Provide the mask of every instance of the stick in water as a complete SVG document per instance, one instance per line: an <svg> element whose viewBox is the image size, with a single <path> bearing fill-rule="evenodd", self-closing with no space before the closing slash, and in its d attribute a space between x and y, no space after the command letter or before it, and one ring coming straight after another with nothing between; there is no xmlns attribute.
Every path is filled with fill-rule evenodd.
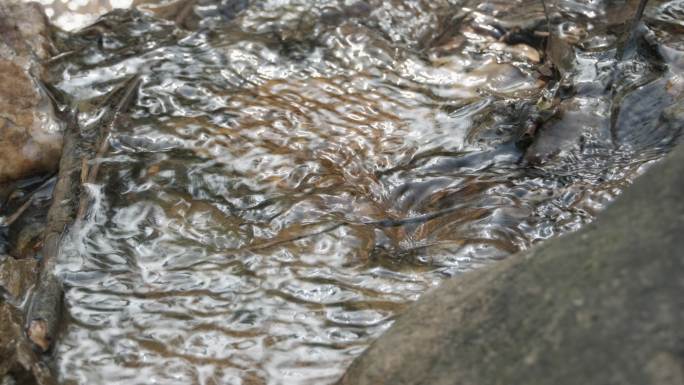
<svg viewBox="0 0 684 385"><path fill-rule="evenodd" d="M45 232L44 243L41 252L42 257L38 282L31 300L27 318L27 335L34 344L44 352L49 350L53 341L61 319L62 293L61 285L54 274L54 270L59 249L59 244L63 233L66 228L74 219L79 195L80 156L78 156L78 144L81 139L78 125L76 112L67 113L63 152L61 157L57 179L53 194L53 201L49 210Z"/></svg>
<svg viewBox="0 0 684 385"><path fill-rule="evenodd" d="M120 116L129 106L135 95L140 82L139 75L127 80L122 88L113 93L109 109L100 126L99 139L92 165L88 170L76 111L65 112L67 124L64 135L64 145L56 184L53 195L53 201L48 213L39 278L29 309L27 320L27 336L43 352L49 351L55 339L61 321L62 305L62 287L54 272L62 238L70 224L84 217L88 201L87 192L81 187L86 183L94 183L97 177L100 160L108 150L110 133Z"/></svg>

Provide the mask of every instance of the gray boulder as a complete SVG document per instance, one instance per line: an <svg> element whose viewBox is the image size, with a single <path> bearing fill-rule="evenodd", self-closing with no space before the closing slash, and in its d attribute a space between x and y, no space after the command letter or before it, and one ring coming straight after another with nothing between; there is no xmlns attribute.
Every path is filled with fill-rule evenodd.
<svg viewBox="0 0 684 385"><path fill-rule="evenodd" d="M580 231L540 245L496 264L449 281L420 299L378 340L354 362L339 385L447 385L541 384L594 385L667 385L684 384L684 179L684 147L679 147L665 160L646 173L591 224Z"/></svg>

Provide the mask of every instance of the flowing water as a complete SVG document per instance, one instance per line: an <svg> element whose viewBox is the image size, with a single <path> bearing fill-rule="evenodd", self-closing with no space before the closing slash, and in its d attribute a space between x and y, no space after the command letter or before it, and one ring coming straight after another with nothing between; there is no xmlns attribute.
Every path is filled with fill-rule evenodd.
<svg viewBox="0 0 684 385"><path fill-rule="evenodd" d="M203 0L166 4L141 4L141 10L115 10L78 32L58 34L61 54L50 62L51 83L76 105L86 140L102 121L116 89L133 84L135 95L131 106L117 115L111 127L108 151L100 158L98 180L87 184L91 208L64 241L58 271L65 284L68 322L57 349L57 369L64 384L331 384L409 303L442 280L500 259L587 223L653 161L663 156L675 141L684 116L684 1L649 3L642 24L631 22L639 1L468 1Z"/></svg>

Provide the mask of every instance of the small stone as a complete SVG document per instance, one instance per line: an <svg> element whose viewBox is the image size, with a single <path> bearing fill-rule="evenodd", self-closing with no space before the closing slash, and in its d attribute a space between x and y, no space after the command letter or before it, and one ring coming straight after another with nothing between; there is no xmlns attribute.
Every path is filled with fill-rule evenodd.
<svg viewBox="0 0 684 385"><path fill-rule="evenodd" d="M30 340L36 345L41 348L44 352L48 351L51 345L51 340L48 334L48 323L44 320L32 320L27 331L27 334Z"/></svg>

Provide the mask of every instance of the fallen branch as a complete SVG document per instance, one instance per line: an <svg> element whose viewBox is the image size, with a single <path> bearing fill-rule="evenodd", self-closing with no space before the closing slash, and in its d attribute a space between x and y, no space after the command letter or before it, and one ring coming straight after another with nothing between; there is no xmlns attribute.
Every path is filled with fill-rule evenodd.
<svg viewBox="0 0 684 385"><path fill-rule="evenodd" d="M42 257L39 276L35 291L32 296L27 318L27 334L29 338L41 351L45 352L49 350L54 339L61 319L62 293L62 286L54 274L55 266L59 251L59 245L63 234L69 224L74 221L80 188L78 181L81 169L80 158L77 154L79 150L80 134L76 112L67 113L63 150L57 180L53 194L53 201L48 212L43 247L40 253Z"/></svg>
<svg viewBox="0 0 684 385"><path fill-rule="evenodd" d="M85 183L94 183L97 177L101 159L108 150L111 130L121 115L130 105L134 98L141 79L136 75L130 79L118 90L114 91L110 99L109 106L99 130L99 138L92 165L88 168L76 111L65 113L67 123L64 135L64 144L57 181L53 195L53 201L48 213L47 224L45 231L39 279L30 304L27 320L27 334L31 341L43 352L49 351L56 337L62 317L63 290L61 284L54 273L62 239L69 225L84 218L88 203L88 197L83 187Z"/></svg>

